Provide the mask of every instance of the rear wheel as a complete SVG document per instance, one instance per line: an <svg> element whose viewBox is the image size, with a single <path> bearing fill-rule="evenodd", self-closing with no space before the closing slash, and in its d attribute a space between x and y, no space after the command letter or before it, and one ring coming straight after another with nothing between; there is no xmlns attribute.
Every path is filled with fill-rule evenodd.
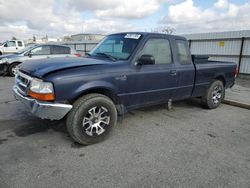
<svg viewBox="0 0 250 188"><path fill-rule="evenodd" d="M222 81L218 80L216 80L211 84L206 93L202 98L202 102L207 108L212 109L216 108L220 105L224 98L225 94L225 89L223 84Z"/></svg>
<svg viewBox="0 0 250 188"><path fill-rule="evenodd" d="M103 140L109 135L113 127L117 121L117 111L115 106L113 102L107 97L103 95L99 94L88 94L78 99L73 105L73 107L69 114L68 114L66 123L68 131L71 137L77 142L84 145L94 144Z"/></svg>
<svg viewBox="0 0 250 188"><path fill-rule="evenodd" d="M19 63L14 63L10 65L8 69L8 72L10 76L14 77L16 74L17 67Z"/></svg>

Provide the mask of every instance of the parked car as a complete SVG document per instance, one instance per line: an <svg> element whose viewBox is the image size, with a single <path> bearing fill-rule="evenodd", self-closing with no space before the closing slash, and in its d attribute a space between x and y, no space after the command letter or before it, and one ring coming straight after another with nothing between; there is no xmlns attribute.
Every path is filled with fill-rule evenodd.
<svg viewBox="0 0 250 188"><path fill-rule="evenodd" d="M10 53L14 53L21 49L23 49L25 46L23 41L21 40L10 40L8 41L7 41L0 45L0 58L1 56L1 55Z"/></svg>
<svg viewBox="0 0 250 188"><path fill-rule="evenodd" d="M79 57L81 55L78 53L76 53L76 51L68 46L51 44L45 44L41 45L35 45L29 46L13 54L11 54L0 56L0 71L6 74L13 76L15 75L17 65L18 65L23 62L28 60L41 59L45 59L57 57L75 57L75 56Z"/></svg>
<svg viewBox="0 0 250 188"><path fill-rule="evenodd" d="M204 60L204 58L198 58L191 56L186 38L171 35L148 33L119 33L109 35L92 50L87 57L81 58L63 58L47 59L32 61L22 64L19 69L16 78L16 83L13 87L15 97L23 103L30 112L39 117L44 119L59 120L66 116L66 123L68 131L72 138L77 142L81 144L92 144L100 141L107 137L117 121L117 117L127 111L141 107L185 99L196 97L201 98L202 103L209 109L213 109L218 107L223 99L225 94L225 89L233 86L237 71L237 67L235 63Z"/></svg>

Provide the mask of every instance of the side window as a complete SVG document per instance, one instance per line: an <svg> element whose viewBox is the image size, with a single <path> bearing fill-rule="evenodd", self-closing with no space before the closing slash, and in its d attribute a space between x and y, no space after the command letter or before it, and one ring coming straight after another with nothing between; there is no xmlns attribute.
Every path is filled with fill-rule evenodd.
<svg viewBox="0 0 250 188"><path fill-rule="evenodd" d="M178 53L178 58L180 63L183 64L190 64L191 62L189 57L188 46L186 41L182 40L176 40L177 47Z"/></svg>
<svg viewBox="0 0 250 188"><path fill-rule="evenodd" d="M18 41L18 47L22 47L23 45L21 41Z"/></svg>
<svg viewBox="0 0 250 188"><path fill-rule="evenodd" d="M16 42L14 41L9 41L3 46L6 47L16 47Z"/></svg>
<svg viewBox="0 0 250 188"><path fill-rule="evenodd" d="M155 64L168 64L172 63L172 58L170 46L169 40L165 39L149 39L146 43L142 51L141 50L141 55L152 55L155 59Z"/></svg>
<svg viewBox="0 0 250 188"><path fill-rule="evenodd" d="M50 53L50 47L48 46L39 46L39 47L32 49L30 53L33 55L49 55Z"/></svg>
<svg viewBox="0 0 250 188"><path fill-rule="evenodd" d="M59 46L51 46L51 54L70 54L70 48L69 47Z"/></svg>

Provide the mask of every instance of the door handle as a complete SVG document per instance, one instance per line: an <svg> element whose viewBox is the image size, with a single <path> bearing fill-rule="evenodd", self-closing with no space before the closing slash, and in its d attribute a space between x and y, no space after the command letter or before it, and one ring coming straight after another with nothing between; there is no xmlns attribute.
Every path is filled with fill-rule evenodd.
<svg viewBox="0 0 250 188"><path fill-rule="evenodd" d="M177 70L170 70L170 75L174 76L177 75Z"/></svg>

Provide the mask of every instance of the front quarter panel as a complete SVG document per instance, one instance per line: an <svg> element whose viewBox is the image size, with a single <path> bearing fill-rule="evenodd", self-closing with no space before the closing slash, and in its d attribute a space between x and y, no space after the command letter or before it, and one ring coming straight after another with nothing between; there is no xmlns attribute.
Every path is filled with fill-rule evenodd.
<svg viewBox="0 0 250 188"><path fill-rule="evenodd" d="M116 79L117 75L119 75L125 71L124 66L122 67L117 66L112 66L112 68L103 68L106 67L101 65L99 66L93 66L63 70L53 73L52 73L44 79L53 83L55 91L56 97L56 101L68 101L75 100L85 92L91 89L106 89L112 92L117 95L124 92L126 87L126 81Z"/></svg>

